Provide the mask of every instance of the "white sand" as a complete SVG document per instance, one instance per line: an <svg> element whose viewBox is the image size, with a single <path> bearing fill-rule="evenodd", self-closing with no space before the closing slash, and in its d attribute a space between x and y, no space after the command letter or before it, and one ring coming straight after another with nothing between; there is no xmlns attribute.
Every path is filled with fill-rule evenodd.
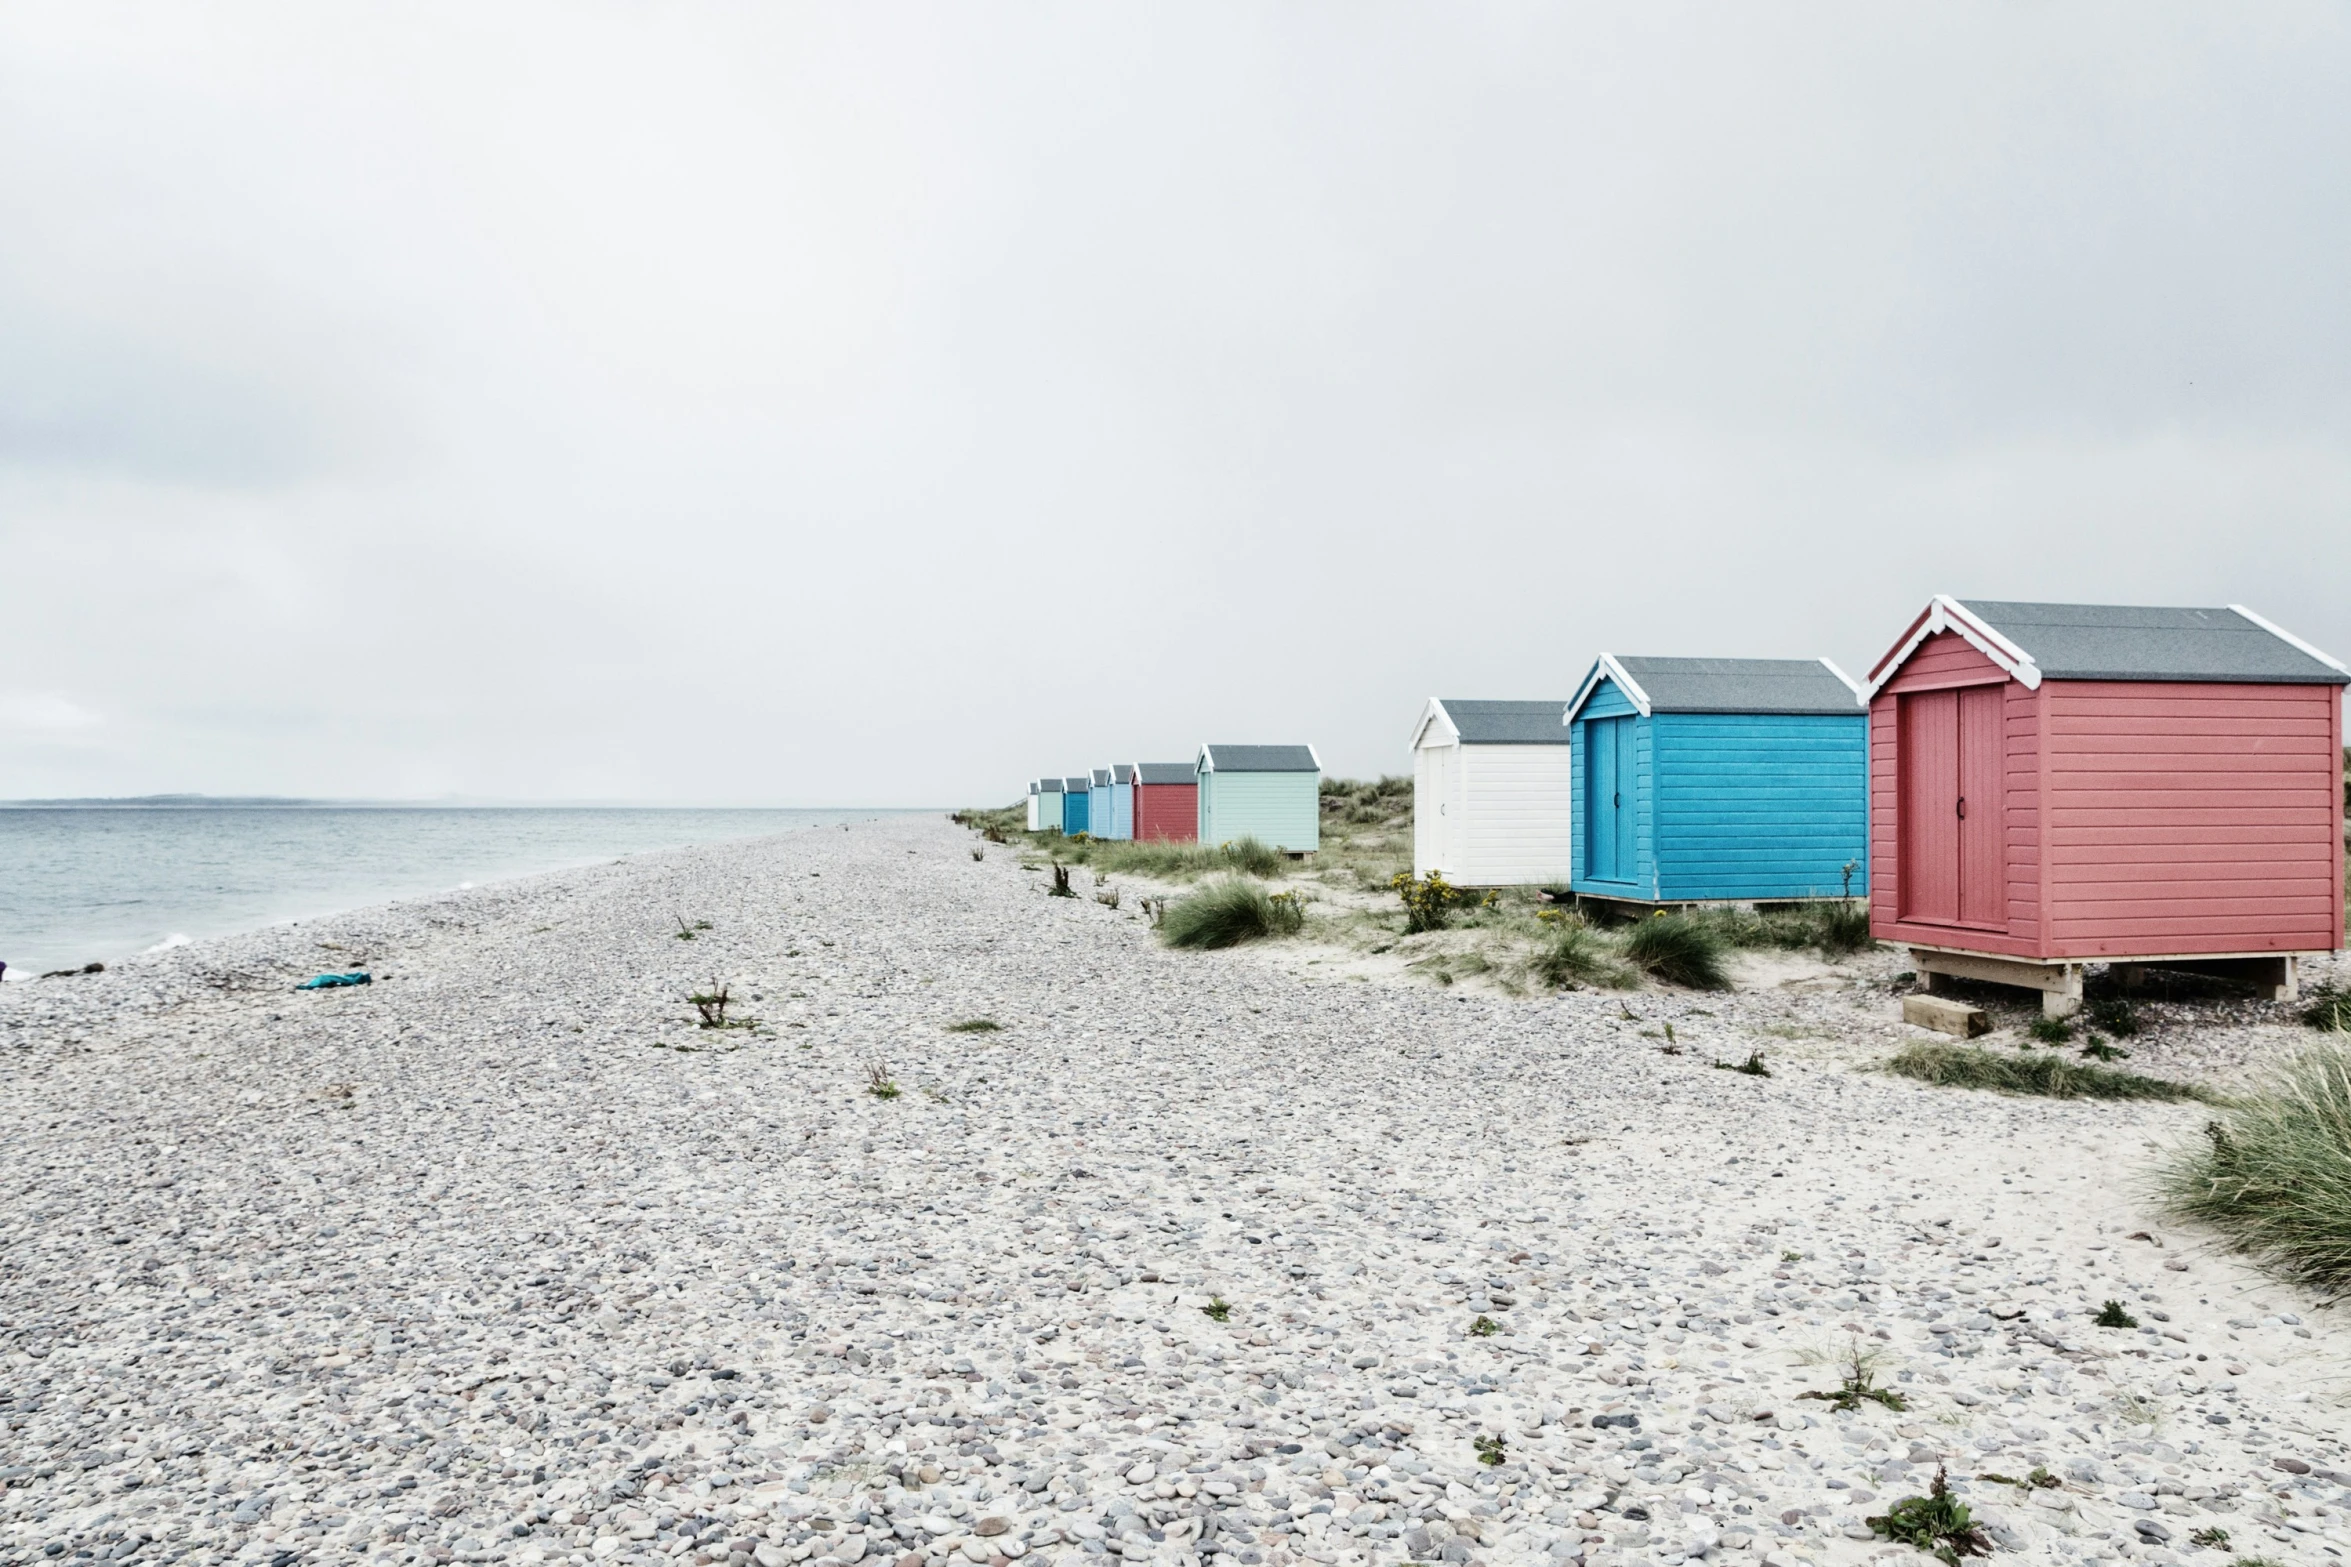
<svg viewBox="0 0 2351 1567"><path fill-rule="evenodd" d="M903 820L660 855L158 954L104 975L0 991L6 1205L0 1212L0 1564L87 1550L143 1560L920 1561L1391 1562L1846 1562L1889 1551L1861 1523L1947 1466L2007 1557L2221 1562L2190 1533L2225 1528L2238 1553L2325 1564L2346 1552L2345 1335L2333 1312L2161 1223L2144 1192L2155 1149L2198 1128L2196 1108L2020 1101L1929 1088L1856 1069L1904 1036L1876 963L1752 974L1748 993L1522 1000L1393 980L1320 980L1291 953L1166 954L1135 910L1042 897L1039 879L940 820ZM1800 1357L1858 1339L1910 1407L1840 1413L1796 1395L1834 1382ZM683 996L716 975L765 1030L699 1031ZM296 996L295 978L365 962L383 983ZM2040 1467L2064 1484L2027 1492L1974 1477ZM2107 1297L2139 1314L2138 1332L2088 1325ZM1711 1069L1763 1047L1769 1079ZM863 1091L877 1060L904 1090L889 1102ZM714 926L679 942L673 914Z"/></svg>

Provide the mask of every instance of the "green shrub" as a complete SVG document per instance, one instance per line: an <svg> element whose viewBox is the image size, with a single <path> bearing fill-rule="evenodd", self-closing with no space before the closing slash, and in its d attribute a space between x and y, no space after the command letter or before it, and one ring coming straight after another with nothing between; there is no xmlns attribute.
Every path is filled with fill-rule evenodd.
<svg viewBox="0 0 2351 1567"><path fill-rule="evenodd" d="M1989 1556L1993 1546L1973 1520L1969 1507L1950 1496L1946 1472L1940 1465L1926 1496L1906 1497L1894 1503L1885 1515L1868 1517L1863 1521L1873 1533L1933 1554L1951 1567L1955 1567L1963 1556Z"/></svg>
<svg viewBox="0 0 2351 1567"><path fill-rule="evenodd" d="M2036 1053L2004 1055L1969 1046L1919 1044L1906 1047L1888 1063L1890 1070L1932 1084L2065 1098L2213 1101L2216 1096L2200 1086L2084 1065L2060 1055Z"/></svg>
<svg viewBox="0 0 2351 1567"><path fill-rule="evenodd" d="M1567 989L1585 985L1611 989L1632 989L1638 982L1638 974L1617 958L1604 940L1586 925L1562 924L1547 937L1528 962L1529 976L1554 989Z"/></svg>
<svg viewBox="0 0 2351 1567"><path fill-rule="evenodd" d="M1444 929L1453 911L1493 903L1497 895L1491 892L1482 894L1453 886L1438 871L1432 871L1426 879L1416 879L1408 871L1395 874L1389 885L1398 895L1406 912L1408 934Z"/></svg>
<svg viewBox="0 0 2351 1567"><path fill-rule="evenodd" d="M1161 939L1170 947L1218 950L1257 939L1295 934L1303 926L1303 909L1295 894L1270 895L1260 884L1236 878L1210 883L1194 893L1167 906L1160 924Z"/></svg>
<svg viewBox="0 0 2351 1567"><path fill-rule="evenodd" d="M2066 1043L2073 1037L2074 1027L2070 1019L2043 1014L2034 1018L2028 1028L2029 1036L2045 1044L2058 1045Z"/></svg>
<svg viewBox="0 0 2351 1567"><path fill-rule="evenodd" d="M2086 1017L2089 1025L2117 1038L2128 1038L2140 1032L2141 1024L2132 1005L2123 998L2104 998L2090 1003L2086 1009Z"/></svg>
<svg viewBox="0 0 2351 1567"><path fill-rule="evenodd" d="M1624 955L1655 978L1691 989L1718 990L1729 988L1723 965L1726 943L1714 927L1701 917L1677 913L1660 913L1634 924L1624 942Z"/></svg>
<svg viewBox="0 0 2351 1567"><path fill-rule="evenodd" d="M2222 1118L2207 1124L2202 1142L2177 1156L2163 1181L2174 1212L2212 1224L2239 1249L2318 1289L2338 1289L2351 1283L2351 1048L2326 1044L2283 1067L2262 1090L2225 1108Z"/></svg>

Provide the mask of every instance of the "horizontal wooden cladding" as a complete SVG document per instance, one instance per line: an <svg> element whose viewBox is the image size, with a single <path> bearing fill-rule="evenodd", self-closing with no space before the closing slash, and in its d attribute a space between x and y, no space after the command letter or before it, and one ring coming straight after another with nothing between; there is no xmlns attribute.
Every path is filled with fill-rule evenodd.
<svg viewBox="0 0 2351 1567"><path fill-rule="evenodd" d="M2251 911L2258 906L2286 908L2331 907L2332 891L2324 877L2303 877L2285 880L2254 876L2157 876L2089 881L2074 876L2052 898L2053 917L2062 918L2095 908L2158 903L2170 907L2188 906L2202 914Z"/></svg>
<svg viewBox="0 0 2351 1567"><path fill-rule="evenodd" d="M2313 842L2312 828L2306 824L2265 824L2234 820L2223 823L2167 823L2155 826L2091 825L2060 825L2051 838L2052 859L2092 863L2154 855L2167 859L2260 856L2266 858L2291 857Z"/></svg>
<svg viewBox="0 0 2351 1567"><path fill-rule="evenodd" d="M2196 753L2258 741L2267 749L2291 749L2296 755L2306 750L2324 754L2333 736L2325 714L2296 713L2280 717L2231 714L2200 716L2185 730L2166 719L2155 723L2141 717L2068 717L2052 722L2052 732L2071 750L2121 752L2146 749L2184 749Z"/></svg>
<svg viewBox="0 0 2351 1567"><path fill-rule="evenodd" d="M1939 632L1923 640L1883 689L1896 692L1930 688L1956 678L1976 679L1988 682L2007 681L2008 675L1963 637L1953 632Z"/></svg>
<svg viewBox="0 0 2351 1567"><path fill-rule="evenodd" d="M2264 951L2327 951L2342 945L2326 919L2266 917L2256 929L2181 923L2174 914L2134 917L2104 912L2093 928L2054 926L2050 937L2051 956L2129 956L2133 951L2173 953Z"/></svg>
<svg viewBox="0 0 2351 1567"><path fill-rule="evenodd" d="M2010 931L1907 922L1884 917L1873 903L1871 929L1875 940L1898 944L1913 943L1962 951L1976 951L2011 956L2037 956L2038 936Z"/></svg>
<svg viewBox="0 0 2351 1567"><path fill-rule="evenodd" d="M2173 824L2295 826L2332 822L2336 808L2331 798L2314 798L2310 790L2129 790L2108 788L2053 792L2049 822L2054 829L2083 828L2105 825L2157 828Z"/></svg>

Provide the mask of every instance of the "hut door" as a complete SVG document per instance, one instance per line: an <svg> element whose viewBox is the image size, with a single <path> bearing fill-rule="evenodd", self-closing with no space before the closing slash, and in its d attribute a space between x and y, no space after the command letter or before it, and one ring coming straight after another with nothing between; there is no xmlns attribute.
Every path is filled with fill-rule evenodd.
<svg viewBox="0 0 2351 1567"><path fill-rule="evenodd" d="M1586 860L1591 878L1598 880L1632 881L1635 862L1633 791L1637 785L1631 717L1589 720L1586 725Z"/></svg>
<svg viewBox="0 0 2351 1567"><path fill-rule="evenodd" d="M1997 927L2006 926L2004 843L2005 748L2002 687L1990 685L1902 695L1899 700L1900 918L1918 922Z"/></svg>

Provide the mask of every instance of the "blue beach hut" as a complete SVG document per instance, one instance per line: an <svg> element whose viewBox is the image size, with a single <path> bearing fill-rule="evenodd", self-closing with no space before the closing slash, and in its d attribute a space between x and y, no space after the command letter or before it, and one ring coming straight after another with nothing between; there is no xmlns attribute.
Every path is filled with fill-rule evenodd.
<svg viewBox="0 0 2351 1567"><path fill-rule="evenodd" d="M1062 827L1065 834L1072 835L1089 831L1091 774L1063 778L1063 806Z"/></svg>
<svg viewBox="0 0 2351 1567"><path fill-rule="evenodd" d="M1114 764L1110 770L1112 778L1110 797L1110 822L1108 836L1120 840L1132 840L1134 836L1134 788L1137 770L1133 764Z"/></svg>
<svg viewBox="0 0 2351 1567"><path fill-rule="evenodd" d="M1089 830L1092 836L1098 838L1114 837L1114 816L1112 800L1111 770L1107 768L1093 769L1090 775L1089 804Z"/></svg>
<svg viewBox="0 0 2351 1567"><path fill-rule="evenodd" d="M1867 885L1868 723L1857 686L1830 661L1621 657L1602 654L1564 712L1574 759L1572 890L1587 897L1644 904L1783 901L1864 894Z"/></svg>

